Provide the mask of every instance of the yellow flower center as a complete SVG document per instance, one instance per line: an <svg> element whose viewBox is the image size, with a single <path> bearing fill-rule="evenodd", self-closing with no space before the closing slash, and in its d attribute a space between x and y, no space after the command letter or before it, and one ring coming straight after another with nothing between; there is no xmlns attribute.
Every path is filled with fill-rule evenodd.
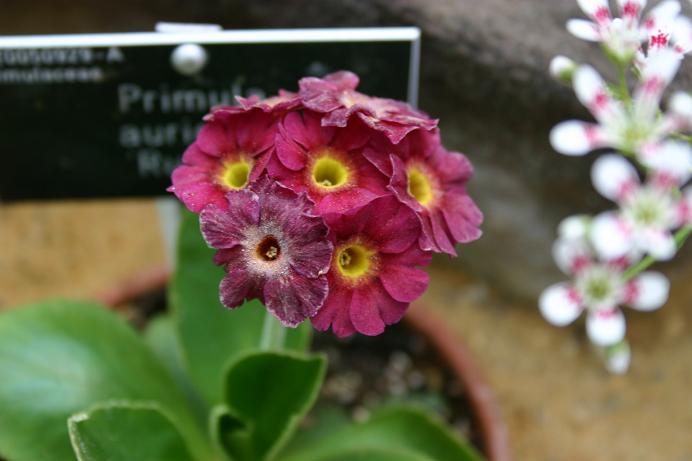
<svg viewBox="0 0 692 461"><path fill-rule="evenodd" d="M425 173L416 167L410 167L407 172L408 185L407 192L411 196L422 205L425 206L431 202L433 198L433 192L431 184Z"/></svg>
<svg viewBox="0 0 692 461"><path fill-rule="evenodd" d="M314 162L311 172L311 176L314 183L321 188L332 189L345 185L349 181L350 173L348 166L338 159L329 155L323 155Z"/></svg>
<svg viewBox="0 0 692 461"><path fill-rule="evenodd" d="M239 190L244 188L247 186L249 179L249 175L252 168L252 161L242 157L223 162L221 170L218 177L221 184L225 187L232 190Z"/></svg>
<svg viewBox="0 0 692 461"><path fill-rule="evenodd" d="M357 279L367 274L371 268L372 264L372 258L375 252L360 244L349 244L339 249L336 253L336 265L341 275L351 279Z"/></svg>

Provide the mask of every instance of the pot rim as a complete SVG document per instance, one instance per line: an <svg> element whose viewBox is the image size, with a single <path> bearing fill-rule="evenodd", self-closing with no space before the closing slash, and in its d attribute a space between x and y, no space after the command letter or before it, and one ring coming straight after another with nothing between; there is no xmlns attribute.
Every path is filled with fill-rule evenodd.
<svg viewBox="0 0 692 461"><path fill-rule="evenodd" d="M494 393L475 362L471 353L461 339L451 331L437 314L427 309L420 303L414 303L405 314L404 321L414 330L425 337L433 348L463 385L473 412L473 417L480 430L484 451L489 461L512 461L507 427L503 419ZM160 265L143 271L114 285L110 288L97 294L94 298L105 305L115 309L131 300L149 292L165 288L173 273L168 265Z"/></svg>

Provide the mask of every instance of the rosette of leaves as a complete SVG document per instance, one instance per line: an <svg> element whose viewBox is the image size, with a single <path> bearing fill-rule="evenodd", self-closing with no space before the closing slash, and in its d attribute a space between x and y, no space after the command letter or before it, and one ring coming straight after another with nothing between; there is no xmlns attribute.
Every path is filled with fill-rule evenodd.
<svg viewBox="0 0 692 461"><path fill-rule="evenodd" d="M480 459L471 447L431 415L412 407L390 407L379 410L365 423L353 423L328 407L311 411L325 374L325 358L306 352L310 342L310 326L288 330L279 343L267 339L266 310L256 301L230 312L219 304L217 286L224 273L210 263L212 254L200 237L196 215L186 214L179 239L177 269L169 288L170 312L151 321L143 335L139 335L123 319L99 305L86 302L54 301L13 309L0 316L0 456L10 461L72 460L97 461L352 461L459 461Z"/></svg>

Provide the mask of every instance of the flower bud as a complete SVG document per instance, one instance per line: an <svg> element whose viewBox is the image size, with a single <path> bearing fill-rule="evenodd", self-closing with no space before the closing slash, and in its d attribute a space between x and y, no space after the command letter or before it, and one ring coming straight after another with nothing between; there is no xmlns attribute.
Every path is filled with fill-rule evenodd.
<svg viewBox="0 0 692 461"><path fill-rule="evenodd" d="M572 78L577 66L574 61L562 55L558 55L551 60L549 68L550 74L556 79L564 83L571 84Z"/></svg>

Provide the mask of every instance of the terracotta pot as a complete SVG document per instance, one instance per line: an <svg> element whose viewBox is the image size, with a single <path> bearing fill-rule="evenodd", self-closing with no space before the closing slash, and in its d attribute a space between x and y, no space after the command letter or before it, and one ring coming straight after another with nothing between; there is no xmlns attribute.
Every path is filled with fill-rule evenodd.
<svg viewBox="0 0 692 461"><path fill-rule="evenodd" d="M434 313L417 304L410 308L404 319L408 326L426 338L429 343L463 386L466 392L473 414L474 421L481 435L484 453L489 461L511 461L512 457L510 452L507 428L503 420L493 392L483 377L470 352L459 338L449 330L442 320ZM116 308L148 293L164 289L169 280L171 271L166 265L150 269L97 295L96 299L106 305Z"/></svg>

